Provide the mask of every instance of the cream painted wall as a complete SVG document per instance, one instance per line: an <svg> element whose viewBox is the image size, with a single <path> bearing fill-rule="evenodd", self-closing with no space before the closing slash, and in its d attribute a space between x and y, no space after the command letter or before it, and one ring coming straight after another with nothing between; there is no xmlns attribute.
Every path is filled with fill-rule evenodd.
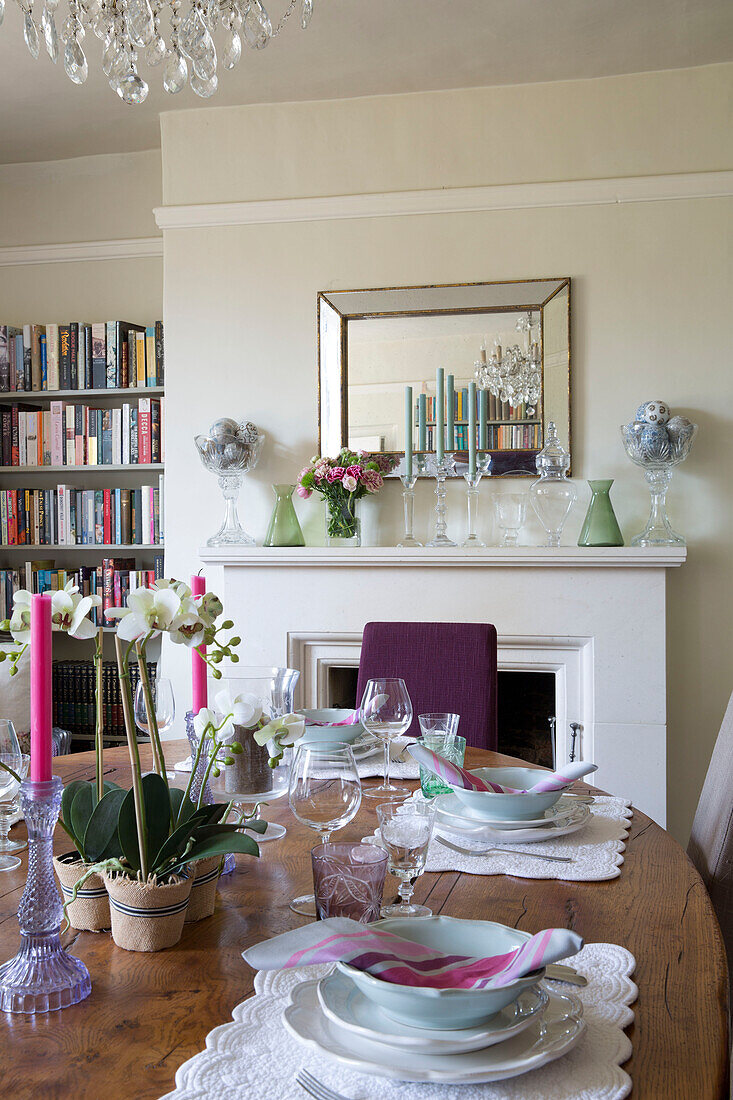
<svg viewBox="0 0 733 1100"><path fill-rule="evenodd" d="M192 435L223 414L253 418L269 437L259 467L244 485L240 512L246 527L261 540L272 505L271 483L292 479L316 447L316 292L322 289L565 275L573 276L573 426L575 475L617 478L614 498L622 528L629 537L645 520L648 498L641 476L623 456L617 429L643 398L661 397L699 422L701 430L691 460L675 474L670 503L673 519L689 538L691 560L669 580L669 816L676 836L685 839L721 716L731 688L730 640L733 519L728 473L733 414L733 376L725 349L724 328L733 289L731 250L733 203L725 198L637 204L165 231L165 313L168 373L167 557L173 572L182 575L196 568L197 548L221 520L221 500L193 450ZM326 103L200 110L166 115L162 121L165 203L194 203L286 196L726 168L732 167L730 114L732 65L558 85L493 89ZM400 526L398 486L392 485L369 507L371 537L395 542ZM322 512L313 500L297 505L309 541L322 541ZM458 486L451 486L451 531L463 535L463 500ZM426 534L432 487L419 486L418 534ZM589 493L584 484L566 539L576 539ZM499 483L482 485L484 535L491 535L487 513ZM288 614L272 592L272 614L282 618L283 658ZM242 635L258 631L243 609L238 609ZM538 540L538 531L527 526L527 541Z"/></svg>
<svg viewBox="0 0 733 1100"><path fill-rule="evenodd" d="M0 166L0 247L55 244L160 236L152 211L161 197L161 155L159 150L138 153L87 157L51 162ZM121 318L149 323L162 317L162 257L0 266L0 313L4 322L14 323Z"/></svg>

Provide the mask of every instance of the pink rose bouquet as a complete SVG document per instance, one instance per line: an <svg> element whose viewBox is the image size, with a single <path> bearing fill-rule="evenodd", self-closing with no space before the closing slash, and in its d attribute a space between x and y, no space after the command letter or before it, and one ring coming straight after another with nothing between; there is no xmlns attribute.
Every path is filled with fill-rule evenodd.
<svg viewBox="0 0 733 1100"><path fill-rule="evenodd" d="M363 452L356 453L344 448L336 458L316 456L300 472L296 489L299 496L307 500L315 490L325 498L328 512L327 523L328 535L333 538L353 538L357 531L355 508L356 501L365 495L375 493L381 489L384 483L384 474L391 472L397 464L396 458L392 455Z"/></svg>

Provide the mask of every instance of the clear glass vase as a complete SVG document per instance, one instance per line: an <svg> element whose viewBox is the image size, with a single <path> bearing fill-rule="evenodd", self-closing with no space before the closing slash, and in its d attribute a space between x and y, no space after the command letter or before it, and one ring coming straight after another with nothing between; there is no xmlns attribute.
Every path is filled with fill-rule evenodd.
<svg viewBox="0 0 733 1100"><path fill-rule="evenodd" d="M361 522L357 512L357 501L350 495L331 500L326 498L326 511L325 515L326 531L326 545L336 547L359 547L361 543Z"/></svg>
<svg viewBox="0 0 733 1100"><path fill-rule="evenodd" d="M650 513L645 529L631 540L631 546L652 547L672 545L685 546L685 538L672 528L666 509L666 496L674 468L686 459L697 432L697 426L683 417L675 417L663 429L641 422L621 426L622 438L626 452L631 461L643 470L651 495Z"/></svg>

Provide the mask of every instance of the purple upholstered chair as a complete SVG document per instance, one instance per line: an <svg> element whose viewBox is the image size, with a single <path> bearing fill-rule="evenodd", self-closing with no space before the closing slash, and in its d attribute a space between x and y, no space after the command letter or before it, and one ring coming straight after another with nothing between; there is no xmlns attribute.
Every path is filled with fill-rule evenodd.
<svg viewBox="0 0 733 1100"><path fill-rule="evenodd" d="M359 670L356 701L359 706L367 682L370 678L396 676L404 679L412 702L414 718L408 733L413 736L421 736L417 715L433 711L457 712L460 716L459 733L466 738L467 745L492 750L497 749L497 635L494 625L475 623L434 623L370 622L364 628Z"/></svg>

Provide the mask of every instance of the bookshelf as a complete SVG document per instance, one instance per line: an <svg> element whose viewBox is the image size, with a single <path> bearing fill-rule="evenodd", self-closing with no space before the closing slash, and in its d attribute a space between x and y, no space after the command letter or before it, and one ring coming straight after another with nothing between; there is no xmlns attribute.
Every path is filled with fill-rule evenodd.
<svg viewBox="0 0 733 1100"><path fill-rule="evenodd" d="M13 427L21 421L20 412L37 410L32 424L37 430L37 451L39 462L43 456L48 464L0 465L0 566L2 586L0 593L0 609L8 613L12 604L12 588L27 587L32 576L34 589L37 581L36 570L40 568L50 572L40 580L43 586L51 581L53 588L66 578L56 576L64 573L69 580L81 571L82 593L110 591L106 578L114 572L109 564L106 576L102 568L103 561L113 559L116 585L111 601L112 606L124 601L129 586L137 582L134 574L147 573L152 580L155 559L164 555L164 545L150 538L153 532L153 498L155 502L155 534L163 531L163 494L165 466L163 448L164 422L161 415L165 390L163 375L163 342L162 325L156 328L156 345L146 347L145 360L139 359L141 344L137 345L138 364L155 362L155 371L147 377L148 382L158 384L140 385L146 379L146 369L141 365L136 385L122 386L118 382L127 380L128 365L132 364L132 351L126 343L122 352L119 333L127 327L121 322L107 323L106 332L101 333L101 352L91 343L77 345L78 382L87 381L87 387L75 385L77 374L70 374L72 386L64 386L65 376L61 375L62 388L30 388L27 374L24 380L27 388L13 391L8 388L8 375L3 373L3 354L7 355L8 344L3 345L3 327L0 323L0 384L4 386L0 393L0 417L9 418L12 411ZM64 688L66 705L76 703L90 704L87 667L94 657L94 642L74 639L61 632L54 632L54 666L62 677L69 669L70 687ZM10 508L10 498L14 496L16 507L23 493L8 490L26 490L29 494L20 506L23 511L23 527L33 541L9 546L5 538L12 532L2 511ZM116 354L117 383L104 387L104 373L101 386L90 385L98 379L90 373L90 362L99 356L106 360L107 371L115 369ZM72 729L72 751L88 749L93 742L93 732L84 727L85 717L80 724L76 719L74 725L64 727ZM69 411L71 429L65 419L65 410L61 416L62 427L73 434L54 435L54 416L58 417L58 402L66 409L70 406L83 407L78 421ZM116 627L104 625L103 630L103 657L106 665L115 661L115 651L112 638ZM62 487L74 498L71 515L76 517L76 526L69 527L68 517L62 521ZM120 743L125 740L119 730L112 729L115 723L119 726L119 715L116 710L114 718L105 731L105 744ZM12 441L12 457L25 462L25 450L20 444L20 425ZM156 666L160 658L160 641L155 639L148 647L149 659ZM106 511L100 530L100 499L105 498L105 509L110 495L113 501L111 522ZM105 458L113 457L114 461L86 463L87 457L102 459L102 424L105 429ZM30 450L31 440L36 434L30 427L32 421L29 414L27 439L31 461L36 455L36 449ZM107 450L108 425L116 425L112 450ZM109 534L115 539L114 514L118 519L117 536L122 528L123 542L110 541ZM110 325L116 326L115 351L110 361L111 336ZM3 456L7 461L11 453L7 444L7 438L3 437ZM51 381L51 373L42 375L41 386ZM77 675L82 677L82 696L78 695ZM0 643L6 648L10 637L0 635ZM139 455L148 461L124 461L129 455L131 459ZM130 326L130 333L145 331L141 326ZM129 534L138 539L142 533L143 542L130 541ZM138 576L137 580L148 584L148 578ZM151 449L153 458L160 457L161 461L150 461ZM44 367L49 363L47 346ZM51 326L46 326L46 337L51 332ZM69 541L84 537L84 542ZM77 439L75 456L73 439ZM83 509L78 511L84 495ZM134 508L135 522L130 519ZM115 382L107 373L107 381ZM67 457L78 461L66 462ZM34 501L29 508L28 498ZM82 357L86 366L82 371ZM87 500L91 508L87 512ZM62 349L59 342L59 357ZM18 410L11 410L15 404ZM100 541L92 542L95 537Z"/></svg>

